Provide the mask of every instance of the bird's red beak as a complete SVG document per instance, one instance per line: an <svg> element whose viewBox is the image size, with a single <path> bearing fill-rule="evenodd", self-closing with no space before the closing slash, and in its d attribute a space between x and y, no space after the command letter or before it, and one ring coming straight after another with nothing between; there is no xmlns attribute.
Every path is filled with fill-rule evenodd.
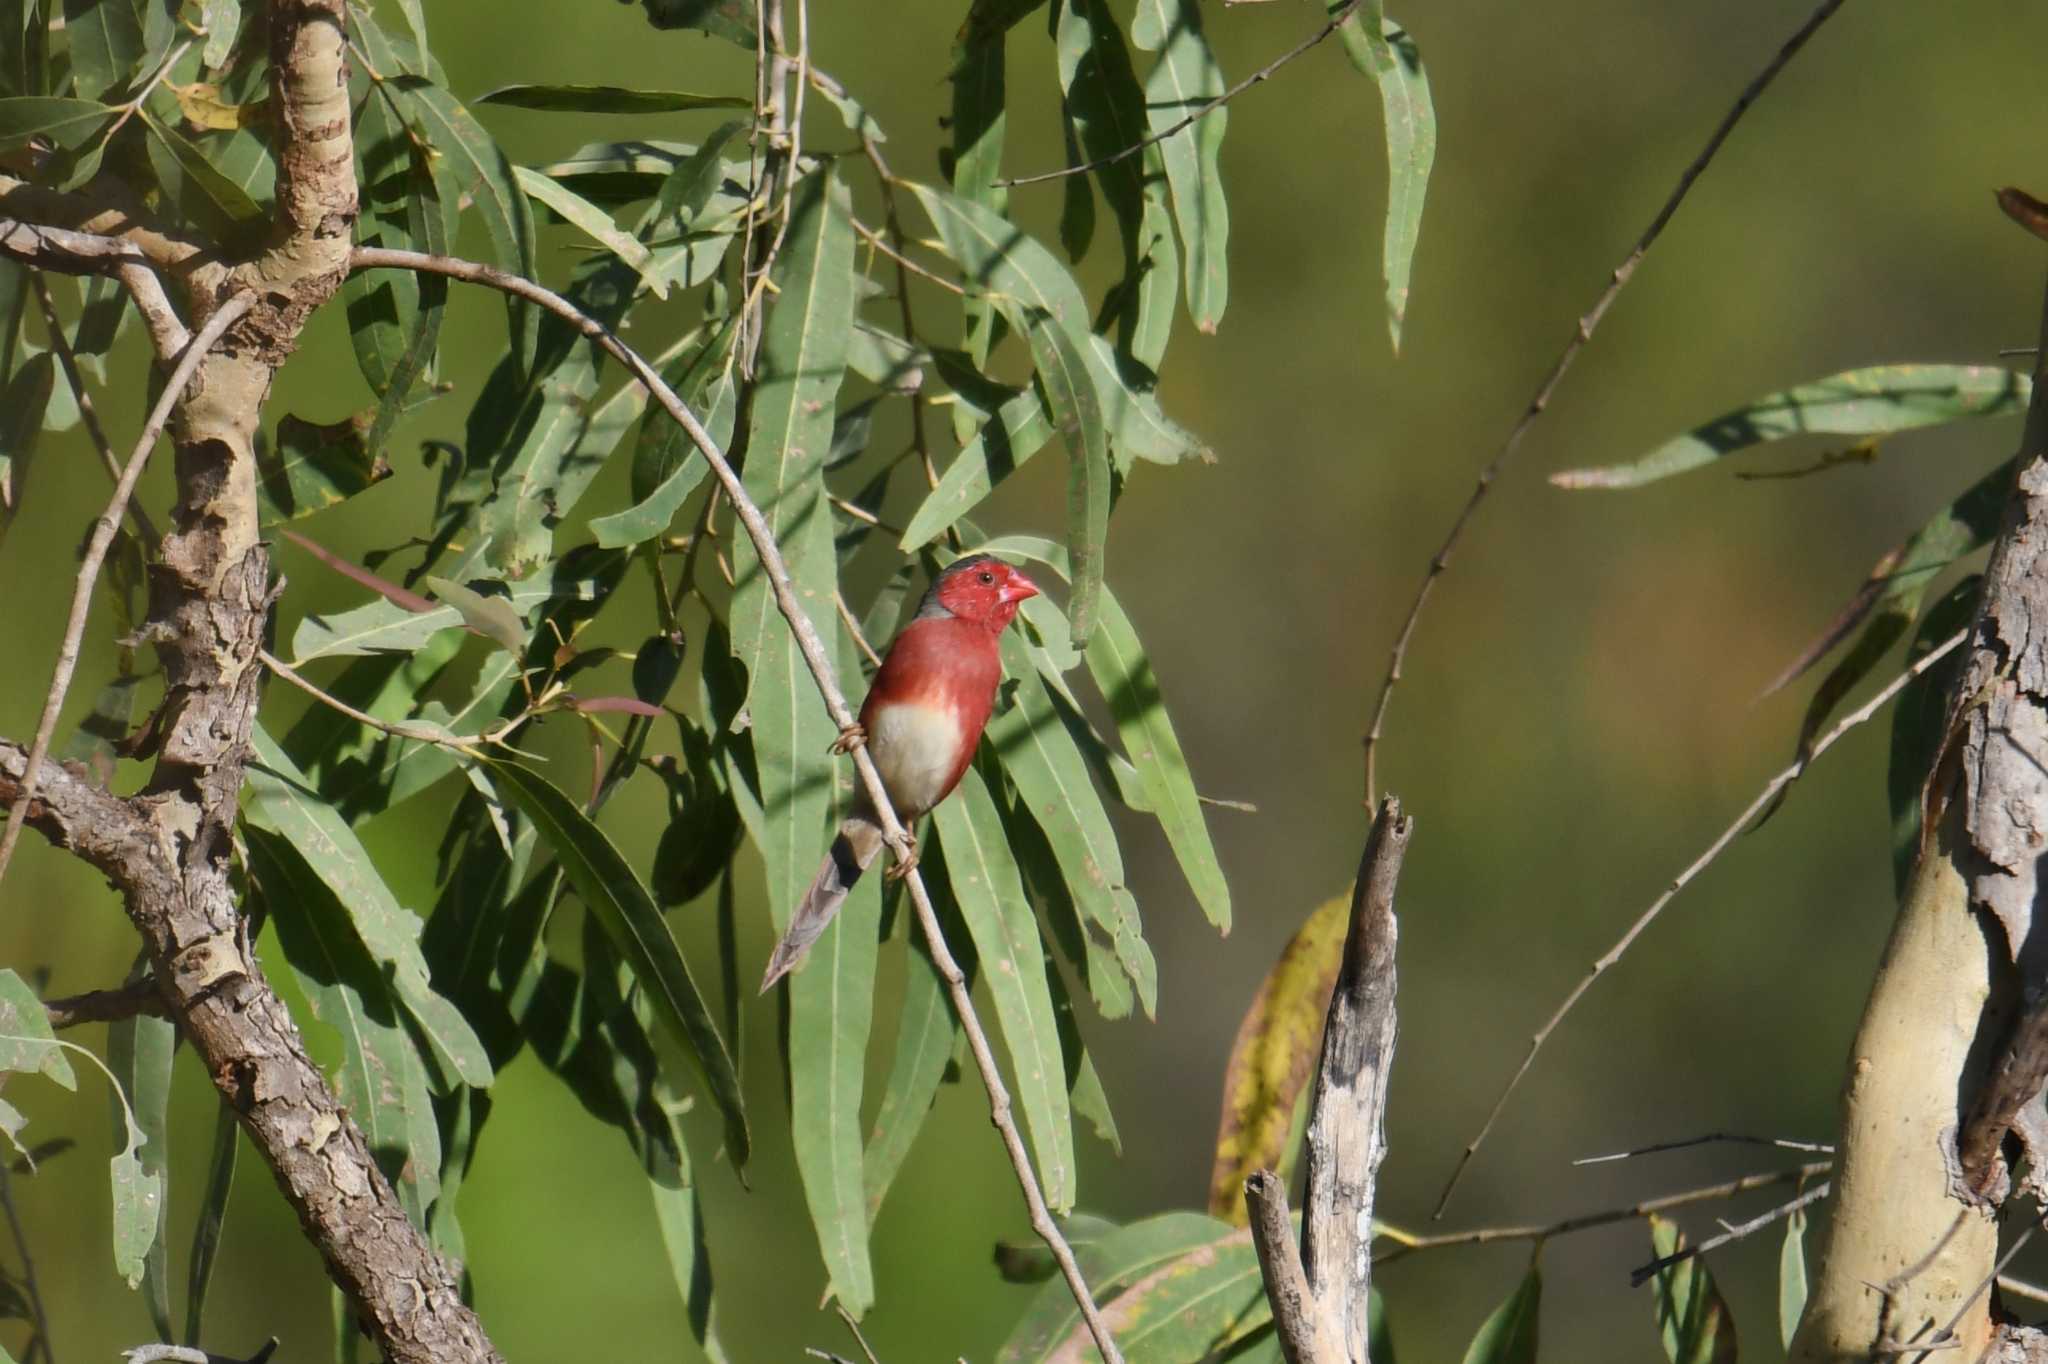
<svg viewBox="0 0 2048 1364"><path fill-rule="evenodd" d="M1021 573L1013 571L999 593L999 600L1005 604L1018 602L1041 594L1039 588L1027 577Z"/></svg>

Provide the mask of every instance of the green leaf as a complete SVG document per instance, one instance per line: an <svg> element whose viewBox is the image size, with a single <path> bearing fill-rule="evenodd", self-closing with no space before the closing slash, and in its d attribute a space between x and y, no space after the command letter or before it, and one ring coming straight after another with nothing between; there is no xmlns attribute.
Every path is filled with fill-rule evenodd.
<svg viewBox="0 0 2048 1364"><path fill-rule="evenodd" d="M1147 657L1133 627L1112 593L1105 588L1101 594L1100 627L1084 652L1088 666L1115 719L1119 735L1140 778L1150 809L1158 819L1207 918L1226 933L1231 921L1229 888L1216 858L1189 769ZM1061 548L1035 536L1011 536L990 541L981 548L985 552L1020 555L1043 563L1066 576L1066 558Z"/></svg>
<svg viewBox="0 0 2048 1364"><path fill-rule="evenodd" d="M131 1118L125 1126L127 1146L110 1159L113 1255L116 1270L132 1290L148 1275L148 1256L159 1227L163 1190L162 1176L145 1168L139 1153L146 1138Z"/></svg>
<svg viewBox="0 0 2048 1364"><path fill-rule="evenodd" d="M593 519L589 527L599 546L637 545L665 533L677 510L708 474L709 466L688 436L664 409L650 406L643 421L634 456L632 479L635 503L622 511ZM729 344L711 344L687 362L680 361L664 378L703 424L707 433L721 449L729 448L738 408L738 393ZM720 337L730 339L731 328L722 331Z"/></svg>
<svg viewBox="0 0 2048 1364"><path fill-rule="evenodd" d="M69 39L75 88L80 96L96 99L133 81L144 53L144 35L136 0L64 0L65 31Z"/></svg>
<svg viewBox="0 0 2048 1364"><path fill-rule="evenodd" d="M713 741L687 716L676 714L681 761L662 772L669 796L669 821L657 845L650 884L661 904L673 906L690 902L708 890L730 867L740 831L738 811L713 749Z"/></svg>
<svg viewBox="0 0 2048 1364"><path fill-rule="evenodd" d="M148 150L159 179L187 219L240 242L252 227L267 222L267 212L234 180L220 171L200 148L165 123L147 106L139 112L149 136Z"/></svg>
<svg viewBox="0 0 2048 1364"><path fill-rule="evenodd" d="M1675 1364L1733 1364L1737 1357L1736 1332L1732 1317L1702 1258L1696 1256L1658 1271L1652 1281L1653 1307L1667 1357ZM1649 1218L1654 1254L1661 1259L1683 1249L1686 1240L1676 1223L1654 1214Z"/></svg>
<svg viewBox="0 0 2048 1364"><path fill-rule="evenodd" d="M538 110L609 114L652 114L707 109L751 109L753 100L744 96L721 96L669 90L651 90L602 85L560 84L513 84L497 88L477 97L475 103Z"/></svg>
<svg viewBox="0 0 2048 1364"><path fill-rule="evenodd" d="M1081 353L1064 331L1044 317L1011 320L1013 327L1026 336L1054 423L1069 448L1068 509L1068 547L1072 587L1068 610L1072 635L1077 644L1084 642L1095 626L1097 603L1102 591L1103 549L1107 534L1111 492L1108 436L1099 396Z"/></svg>
<svg viewBox="0 0 2048 1364"><path fill-rule="evenodd" d="M723 123L704 139L695 150L676 164L674 169L661 184L656 201L656 222L674 221L678 226L689 227L703 217L726 178L728 168L722 154L726 146L746 125L736 120Z"/></svg>
<svg viewBox="0 0 2048 1364"><path fill-rule="evenodd" d="M830 1279L829 1291L856 1317L873 1305L875 1288L868 1241L870 1218L863 1178L861 1098L874 995L881 898L876 877L867 877L855 886L841 910L812 949L807 964L790 978L788 1055L792 1141L806 1199Z"/></svg>
<svg viewBox="0 0 2048 1364"><path fill-rule="evenodd" d="M319 658L417 651L439 631L464 625L463 615L450 603L424 612L414 612L383 598L361 606L327 616L309 615L303 618L293 638L294 668ZM544 572L507 585L509 606L523 619L544 603L594 600L605 590L601 572L607 562L595 559L573 562L568 557L553 562ZM471 555L449 572L450 580L482 573L481 555Z"/></svg>
<svg viewBox="0 0 2048 1364"><path fill-rule="evenodd" d="M1147 186L1147 170L1159 161L1158 147L1149 147L1142 156L1112 159L1146 137L1145 93L1139 85L1117 21L1100 0L1064 0L1053 15L1057 62L1066 113L1086 159L1103 162L1091 174L1117 220L1124 257L1121 317L1124 348L1155 366L1164 344L1164 329L1156 330L1156 273L1146 269L1148 200L1166 193ZM1163 227L1170 240L1170 220Z"/></svg>
<svg viewBox="0 0 2048 1364"><path fill-rule="evenodd" d="M309 785L306 777L259 724L250 734L256 760L247 770L245 826L253 824L281 835L305 862L312 875L327 888L353 932L356 943L421 1032L443 1072L477 1088L489 1087L494 1074L484 1049L460 1011L433 989L418 941L421 927L418 917L398 903L349 825ZM346 944L329 952L349 952Z"/></svg>
<svg viewBox="0 0 2048 1364"><path fill-rule="evenodd" d="M381 401L365 444L380 453L392 429L408 409L416 384L431 379L448 289L447 278L399 269L351 272L342 288L354 351L361 372ZM360 245L448 254L455 203L460 196L442 158L428 158L377 91L361 104L354 128L361 210L356 235Z"/></svg>
<svg viewBox="0 0 2048 1364"><path fill-rule="evenodd" d="M245 819L242 828L253 874L263 894L284 951L300 981L315 1016L336 1030L343 1053L337 1090L415 1226L425 1230L429 1208L439 1196L440 1147L424 1063L402 1021L395 992L356 929L350 907L286 835Z"/></svg>
<svg viewBox="0 0 2048 1364"><path fill-rule="evenodd" d="M17 973L10 969L0 969L0 1076L11 1072L40 1073L70 1091L76 1088L75 1074L50 1028L42 1002Z"/></svg>
<svg viewBox="0 0 2048 1364"><path fill-rule="evenodd" d="M516 658L524 656L531 634L526 622L507 597L482 594L452 580L426 574L421 581L443 601L454 607L473 631L495 643Z"/></svg>
<svg viewBox="0 0 2048 1364"><path fill-rule="evenodd" d="M202 52L202 63L204 67L217 70L225 66L239 36L242 15L239 0L202 0L201 25L205 31L206 39Z"/></svg>
<svg viewBox="0 0 2048 1364"><path fill-rule="evenodd" d="M1852 370L1778 392L1721 415L1630 463L1553 473L1551 483L1566 489L1635 487L1699 467L1744 450L1798 435L1872 436L1942 424L1967 418L2015 415L2025 410L2031 388L2026 376L1992 366L1907 364Z"/></svg>
<svg viewBox="0 0 2048 1364"><path fill-rule="evenodd" d="M540 775L517 763L493 761L486 767L501 795L524 810L556 854L568 878L624 958L672 1039L691 1057L724 1121L727 1150L736 1165L744 1166L750 1147L744 1105L731 1059L657 905L614 844L571 800Z"/></svg>
<svg viewBox="0 0 2048 1364"><path fill-rule="evenodd" d="M656 1219L677 1291L689 1320L692 1336L714 1364L723 1364L724 1356L712 1323L713 1281L703 1215L690 1167L682 1163L670 1177L657 1177L658 1172L650 1171L649 1186L655 1209ZM687 1158L687 1151L676 1109L668 1104L661 1106L670 1128L670 1148Z"/></svg>
<svg viewBox="0 0 2048 1364"><path fill-rule="evenodd" d="M1464 1354L1465 1364L1536 1364L1541 1288L1540 1268L1533 1262L1515 1290L1483 1323Z"/></svg>
<svg viewBox="0 0 2048 1364"><path fill-rule="evenodd" d="M1954 562L1990 542L2014 481L2016 461L2008 461L1978 481L1874 565L1864 584L1817 642L1808 648L1769 691L1774 691L1816 661L1867 617L1868 622L1857 641L1819 685L1802 720L1798 751L1804 754L1838 704L1910 628L1933 581Z"/></svg>
<svg viewBox="0 0 2048 1364"><path fill-rule="evenodd" d="M869 1220L872 1224L930 1111L960 1036L944 983L919 932L911 930L907 970L895 1042L894 1056L863 1156L863 1181ZM936 861L924 863L929 884Z"/></svg>
<svg viewBox="0 0 2048 1364"><path fill-rule="evenodd" d="M1041 449L1055 432L1044 403L1037 392L1028 388L1009 397L961 449L914 514L898 543L901 549L912 552L940 537L954 522L986 497L993 487Z"/></svg>
<svg viewBox="0 0 2048 1364"><path fill-rule="evenodd" d="M205 1190L200 1202L200 1213L195 1223L189 1267L184 1343L192 1346L202 1337L203 1315L232 1186L238 1148L239 1125L232 1108L223 1102L216 1105L213 1143Z"/></svg>
<svg viewBox="0 0 2048 1364"><path fill-rule="evenodd" d="M1039 826L1058 865L1063 884L1079 912L1117 946L1134 983L1144 974L1130 938L1139 938L1136 904L1126 885L1124 867L1114 831L1075 739L1032 661L1026 644L1013 633L1001 640L1005 672L1014 682L1009 708L991 718L984 737L1017 790L1017 805Z"/></svg>
<svg viewBox="0 0 2048 1364"><path fill-rule="evenodd" d="M1026 309L1051 316L1080 347L1090 333L1090 314L1082 291L1059 261L1032 237L988 207L932 187L913 183L909 187L938 231L944 249L974 286Z"/></svg>
<svg viewBox="0 0 2048 1364"><path fill-rule="evenodd" d="M955 51L951 116L952 189L961 201L977 205L1001 218L1008 192L995 184L1002 174L1001 162L1006 132L1006 46L1003 25L979 40L967 36ZM972 290L963 300L963 345L976 366L986 364L994 337L995 314L989 302ZM955 410L956 435L964 439L968 430L958 424L965 414Z"/></svg>
<svg viewBox="0 0 2048 1364"><path fill-rule="evenodd" d="M1009 1053L1019 1103L1024 1112L1048 1206L1062 1214L1072 1206L1076 1190L1073 1142L1064 1064L1035 921L995 803L979 772L969 767L954 795L932 811L935 827L944 849L950 885L980 957Z"/></svg>
<svg viewBox="0 0 2048 1364"><path fill-rule="evenodd" d="M1437 136L1433 104L1419 48L1407 30L1384 15L1381 0L1369 0L1357 7L1340 28L1340 38L1354 66L1374 81L1380 95L1385 129L1389 180L1383 248L1383 274L1386 285L1385 303L1393 349L1398 354L1412 266L1428 179L1433 165ZM1342 0L1330 0L1326 8L1333 14L1342 7Z"/></svg>
<svg viewBox="0 0 2048 1364"><path fill-rule="evenodd" d="M336 423L317 424L287 413L278 421L275 454L259 450L258 466L260 523L266 528L304 517L336 505L390 476L390 465L364 442L371 414L363 413Z"/></svg>
<svg viewBox="0 0 2048 1364"><path fill-rule="evenodd" d="M1896 891L1902 900L1925 834L1932 832L1925 827L1923 801L1930 782L1930 770L1947 740L1947 704L1967 650L1958 650L1906 684L1894 704L1887 786L1891 820L1891 839ZM1975 619L1982 575L1970 575L1929 608L1909 648L1906 663L1916 663L1958 631L1969 627Z"/></svg>
<svg viewBox="0 0 2048 1364"><path fill-rule="evenodd" d="M1181 242L1188 312L1200 331L1213 334L1227 304L1228 210L1219 166L1228 109L1220 107L1158 144ZM1150 133L1156 136L1223 94L1226 85L1219 65L1202 29L1200 9L1195 0L1140 0L1132 21L1132 37L1137 46L1160 54L1145 81L1145 110Z"/></svg>
<svg viewBox="0 0 2048 1364"><path fill-rule="evenodd" d="M1249 1236L1212 1218L1191 1212L1173 1212L1151 1217L1074 1245L1077 1261L1098 1302L1107 1306L1113 1290L1140 1281L1185 1258L1241 1235L1249 1248ZM998 1364L1036 1364L1053 1359L1063 1343L1079 1332L1085 1337L1086 1327L1063 1279L1056 1277L1041 1286L997 1354ZM1077 1349L1072 1358L1083 1357Z"/></svg>
<svg viewBox="0 0 2048 1364"><path fill-rule="evenodd" d="M142 1239L140 1279L145 1305L160 1341L174 1338L170 1315L166 1235L168 1217L162 1205L168 1158L168 1112L173 1056L177 1038L175 1026L167 1019L138 1015L110 1023L107 1042L108 1064L118 1087L113 1108L116 1141L123 1139L131 1120L143 1136L137 1161L142 1179L157 1190L155 1205L137 1212L148 1217L151 1231Z"/></svg>
<svg viewBox="0 0 2048 1364"><path fill-rule="evenodd" d="M544 358L534 376L534 389L520 413L506 453L493 470L493 491L480 510L478 526L489 542L490 561L514 579L527 577L553 554L552 527L565 510L559 486L566 470L578 460L592 418L588 407L598 387L598 357L594 343L574 339L550 369ZM482 452L471 449L472 459Z"/></svg>
<svg viewBox="0 0 2048 1364"><path fill-rule="evenodd" d="M513 170L519 186L532 198L542 203L567 222L579 228L639 274L657 298L667 299L668 280L652 271L653 259L646 245L633 235L620 229L604 210L542 173L523 166L515 166Z"/></svg>
<svg viewBox="0 0 2048 1364"><path fill-rule="evenodd" d="M1788 1216L1780 1253L1778 1283L1778 1307L1781 1343L1788 1356L1808 1298L1808 1281L1804 1245L1807 1218L1804 1209L1796 1209Z"/></svg>
<svg viewBox="0 0 2048 1364"><path fill-rule="evenodd" d="M492 246L492 261L506 271L529 279L538 277L533 220L525 194L518 187L510 161L468 110L444 89L419 76L388 77L384 83L400 94L429 144L447 161L454 179L484 225ZM521 377L531 373L537 345L538 315L529 304L507 296L514 369Z"/></svg>
<svg viewBox="0 0 2048 1364"><path fill-rule="evenodd" d="M118 110L91 100L34 96L0 99L0 152L21 147L38 138L46 138L67 150L79 147L94 137L115 117Z"/></svg>
<svg viewBox="0 0 2048 1364"><path fill-rule="evenodd" d="M993 1257L998 1272L1006 1282L1019 1284L1044 1283L1060 1273L1059 1268L1050 1251L1041 1240L1034 1238L1014 1241L997 1241ZM1082 1265L1090 1262L1095 1244L1122 1229L1113 1221L1084 1212L1076 1212L1060 1220L1060 1231Z"/></svg>

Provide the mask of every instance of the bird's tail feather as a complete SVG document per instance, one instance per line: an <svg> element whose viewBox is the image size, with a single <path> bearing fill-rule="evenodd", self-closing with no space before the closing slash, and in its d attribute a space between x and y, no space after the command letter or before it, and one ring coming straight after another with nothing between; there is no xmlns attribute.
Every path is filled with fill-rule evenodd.
<svg viewBox="0 0 2048 1364"><path fill-rule="evenodd" d="M883 831L872 818L857 813L843 821L831 847L807 893L794 910L786 930L768 962L761 988L763 994L802 962L809 949L828 926L862 873L872 864L883 846Z"/></svg>

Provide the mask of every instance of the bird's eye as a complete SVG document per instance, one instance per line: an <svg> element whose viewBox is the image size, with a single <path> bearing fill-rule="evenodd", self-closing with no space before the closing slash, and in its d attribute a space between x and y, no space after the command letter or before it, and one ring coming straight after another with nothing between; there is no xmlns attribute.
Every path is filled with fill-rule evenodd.
<svg viewBox="0 0 2048 1364"><path fill-rule="evenodd" d="M991 571L983 570L978 573L978 579L981 584L986 585L993 585L995 582L995 576Z"/></svg>

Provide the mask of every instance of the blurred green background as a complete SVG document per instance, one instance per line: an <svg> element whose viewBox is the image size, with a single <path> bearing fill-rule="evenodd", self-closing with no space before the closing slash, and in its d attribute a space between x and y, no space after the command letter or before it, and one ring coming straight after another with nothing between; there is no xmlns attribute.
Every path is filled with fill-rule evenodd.
<svg viewBox="0 0 2048 1364"><path fill-rule="evenodd" d="M1992 361L2035 338L2043 249L1996 213L1993 187L2041 184L2045 94L2032 68L2048 22L2030 6L1979 3L1941 10L1849 4L1751 113L1624 296L1473 527L1411 651L1380 770L1419 821L1402 893L1402 1027L1380 1213L1416 1226L1533 1029L1619 931L1789 756L1804 690L1759 701L1759 689L1818 630L1882 551L2008 452L2015 422L1894 440L1878 460L1809 479L1744 482L1714 470L1631 494L1559 493L1542 480L1555 468L1620 459L1768 389L1876 361ZM1378 300L1385 171L1377 97L1330 43L1233 104L1223 158L1233 217L1231 310L1214 338L1181 324L1162 371L1166 410L1214 442L1218 465L1143 473L1116 513L1108 574L1151 651L1201 788L1259 807L1210 819L1238 907L1228 940L1207 930L1154 828L1130 822L1131 876L1162 966L1157 1023L1082 1018L1123 1130L1123 1157L1086 1138L1082 1206L1121 1219L1203 1203L1225 1051L1259 978L1307 911L1348 883L1364 831L1359 741L1393 633L1442 530L1574 324L1736 93L1807 13L1801 2L1437 4L1396 7L1428 60L1441 132L1401 357L1390 355ZM1571 1158L1718 1129L1830 1140L1844 1052L1891 914L1880 725L1825 758L1779 815L1690 889L1557 1035L1454 1201L1447 1226L1546 1220L1775 1165L1732 1147L1575 1170ZM509 1069L460 1208L485 1323L509 1358L693 1359L639 1173L625 1145L526 1057ZM996 1278L989 1244L1029 1230L974 1081L948 1087L877 1227L879 1303L866 1328L884 1363L989 1358L1030 1294ZM737 1360L798 1360L805 1345L858 1353L819 1299L824 1280L790 1159L770 1007L753 1006L746 1060L759 1144L748 1190L703 1159L722 1333ZM578 81L744 92L746 55L703 36L651 32L637 7L597 0L427 0L435 50L464 97L513 81ZM107 1245L107 1110L96 1079L72 1096L33 1078L8 1087L38 1137L75 1134L82 1146L18 1185L63 1361L106 1359L152 1335L139 1298L118 1286ZM957 3L814 6L810 50L880 118L899 174L934 178ZM0 550L12 665L0 681L0 733L31 734L67 603L73 552L106 484L75 437L44 453L32 513ZM330 1327L322 1269L246 1147L205 1343L242 1354L276 1333L284 1362L327 1356ZM98 877L29 839L0 900L0 960L66 994L115 982L135 939ZM1546 1358L1656 1358L1648 1291L1626 1287L1649 1238L1632 1224L1566 1238L1544 1251ZM1403 1360L1453 1359L1526 1263L1525 1245L1414 1256L1382 1276ZM1011 37L1011 172L1058 164L1057 85L1040 17ZM283 377L272 410L332 421L369 401L333 308ZM720 115L607 120L483 110L515 158L542 163L596 137L696 137ZM504 345L497 301L458 293L443 351L458 397L429 409L408 436L458 437L462 409ZM403 454L398 477L308 528L344 552L391 542L422 524L431 476ZM210 1090L185 1052L172 1134L172 1282L181 1276L210 1124ZM1318 9L1279 1L1207 10L1209 34L1234 79L1314 30ZM367 841L401 894L427 904L446 795L433 794L369 826ZM1776 1357L1774 1231L1714 1257L1751 1359ZM994 530L1059 531L1060 460L1043 459L1001 489L980 520ZM282 629L357 592L288 547ZM141 420L141 353L129 343L101 404L120 446ZM646 790L607 809L607 826L641 859L658 833L659 801ZM1058 188L1016 190L1019 219L1053 241ZM71 710L82 712L111 653L103 629L90 642ZM1773 1196L1684 1214L1695 1237ZM837 115L813 102L807 140L845 146ZM1749 468L1795 468L1825 447L1792 445ZM957 321L936 293L918 301L940 341ZM699 912L677 921L692 956L712 950ZM770 935L756 900L744 960L761 961ZM618 506L625 479L612 469L585 506ZM854 584L878 581L893 551L868 549ZM300 700L273 687L268 717L295 715ZM547 234L558 279L575 239ZM875 219L871 181L856 168L860 211Z"/></svg>

